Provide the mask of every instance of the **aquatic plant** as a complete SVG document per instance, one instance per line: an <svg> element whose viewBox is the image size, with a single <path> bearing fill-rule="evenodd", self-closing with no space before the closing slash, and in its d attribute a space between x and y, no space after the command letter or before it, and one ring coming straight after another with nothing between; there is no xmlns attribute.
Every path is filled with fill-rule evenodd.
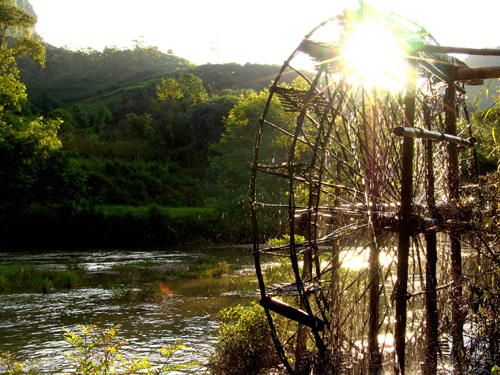
<svg viewBox="0 0 500 375"><path fill-rule="evenodd" d="M78 325L80 332L75 332L68 329L63 329L63 335L73 350L62 353L71 361L73 373L84 375L118 374L123 375L137 374L162 375L199 365L196 361L185 363L171 364L173 355L180 350L185 348L184 344L164 345L158 350L162 358L162 363L157 364L151 363L147 357L140 357L136 354L126 359L122 353L123 346L127 344L129 340L123 339L118 335L119 325L103 329L91 324L90 326ZM36 366L41 361L24 363L17 361L16 355L7 352L0 355L0 369L5 371L1 373L20 375L24 374L33 375L38 373Z"/></svg>

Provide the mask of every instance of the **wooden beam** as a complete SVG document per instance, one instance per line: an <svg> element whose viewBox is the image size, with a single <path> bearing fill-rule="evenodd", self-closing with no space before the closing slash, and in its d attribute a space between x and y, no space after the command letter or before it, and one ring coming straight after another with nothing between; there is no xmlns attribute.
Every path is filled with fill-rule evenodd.
<svg viewBox="0 0 500 375"><path fill-rule="evenodd" d="M447 83L451 83L453 82L453 78L443 72L430 62L422 58L420 58L419 63L426 69L440 79ZM465 90L457 84L455 84L455 88L460 92L465 95L466 91L467 90Z"/></svg>
<svg viewBox="0 0 500 375"><path fill-rule="evenodd" d="M461 47L443 46L431 45L421 44L417 49L418 51L434 53L452 53L472 55L493 56L500 56L500 49L490 49L486 48L482 49L468 48Z"/></svg>
<svg viewBox="0 0 500 375"><path fill-rule="evenodd" d="M492 67L466 68L458 68L455 73L453 79L456 81L468 80L473 79L483 79L500 78L500 66L494 66Z"/></svg>
<svg viewBox="0 0 500 375"><path fill-rule="evenodd" d="M406 337L407 313L407 294L409 254L411 242L410 226L406 224L412 216L412 202L413 194L412 187L413 183L414 141L412 137L404 137L402 148L401 185L401 230L399 231L397 255L398 259L397 264L397 280L395 286L396 321L394 334L396 359L394 371L396 375L405 375L405 359ZM404 101L404 108L405 124L409 127L413 127L415 120L417 75L417 71L419 62L415 55L408 57L408 70L409 72L406 84L406 95Z"/></svg>
<svg viewBox="0 0 500 375"><path fill-rule="evenodd" d="M287 318L295 321L306 326L310 327L319 331L324 330L325 322L317 317L313 316L312 317L304 311L296 308L284 302L268 296L263 296L260 301L260 305L283 316Z"/></svg>
<svg viewBox="0 0 500 375"><path fill-rule="evenodd" d="M439 327L437 300L437 278L436 274L437 256L437 237L435 229L426 232L424 236L426 241L426 263L425 304L425 315L426 319L425 330L425 360L423 368L423 375L437 375L438 333L438 325ZM434 160L433 142L426 140L424 144L425 148L426 182L426 199L428 211L433 219L438 219L436 207L435 191ZM424 100L423 107L424 121L427 131L431 131L432 126L431 113L427 100Z"/></svg>
<svg viewBox="0 0 500 375"><path fill-rule="evenodd" d="M393 134L397 136L404 137L420 138L432 140L437 141L444 141L464 146L473 146L474 144L473 140L463 138L440 132L425 130L420 128L410 127L395 127L393 130Z"/></svg>

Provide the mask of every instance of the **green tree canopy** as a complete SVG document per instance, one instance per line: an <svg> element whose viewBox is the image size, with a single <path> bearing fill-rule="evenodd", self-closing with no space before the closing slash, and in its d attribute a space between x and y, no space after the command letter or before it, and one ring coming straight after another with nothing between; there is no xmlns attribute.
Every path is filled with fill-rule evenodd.
<svg viewBox="0 0 500 375"><path fill-rule="evenodd" d="M192 138L193 140L191 146L198 154L203 156L208 154L210 145L218 143L224 130L223 120L227 117L230 111L238 101L238 96L232 95L217 96L203 102L198 103L191 107L190 113Z"/></svg>
<svg viewBox="0 0 500 375"><path fill-rule="evenodd" d="M208 99L207 93L200 78L193 74L187 73L183 73L177 78L162 79L161 84L156 87L157 100L153 101L153 109L156 120L156 127L159 134L161 134L166 145L170 146L170 150L179 149L186 149L192 142L189 113L191 107Z"/></svg>
<svg viewBox="0 0 500 375"><path fill-rule="evenodd" d="M16 57L28 54L36 61L43 66L45 61L45 49L32 33L36 21L35 17L30 15L20 8L16 4L13 0L0 0L0 115L4 115L6 111L19 111L21 104L26 98L26 88L24 84L19 81L19 72L16 61Z"/></svg>

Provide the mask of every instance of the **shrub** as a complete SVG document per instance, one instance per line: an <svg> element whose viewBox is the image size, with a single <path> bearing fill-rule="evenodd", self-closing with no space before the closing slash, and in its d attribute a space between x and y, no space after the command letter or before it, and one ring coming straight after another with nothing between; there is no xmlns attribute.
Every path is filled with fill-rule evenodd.
<svg viewBox="0 0 500 375"><path fill-rule="evenodd" d="M215 347L215 351L210 357L208 366L212 374L219 375L251 375L260 373L264 369L276 367L279 361L272 340L267 320L263 308L254 303L249 307L243 307L240 305L236 307L221 310L218 315L220 321L219 326L219 336L218 341Z"/></svg>
<svg viewBox="0 0 500 375"><path fill-rule="evenodd" d="M145 357L141 358L135 355L127 359L121 354L121 349L128 341L119 337L118 332L118 326L102 329L94 325L84 326L79 324L81 335L70 330L63 330L66 340L71 346L73 351L63 353L72 361L74 369L77 374L93 375L108 374L137 374L160 375L167 374L173 371L184 369L199 364L195 362L175 364L170 364L173 354L179 350L186 347L181 344L162 346L159 351L165 362L161 365L154 365Z"/></svg>
<svg viewBox="0 0 500 375"><path fill-rule="evenodd" d="M18 375L23 374L32 375L37 373L37 369L36 366L38 362L26 363L22 363L17 361L15 356L9 352L5 352L0 355L0 366L4 368L4 373L9 374Z"/></svg>
<svg viewBox="0 0 500 375"><path fill-rule="evenodd" d="M105 375L109 374L126 375L132 374L161 375L199 365L197 362L171 364L172 357L178 351L186 347L182 344L168 345L163 346L158 350L164 362L157 364L151 363L147 357L141 357L134 355L127 359L122 354L122 347L129 341L118 337L118 326L102 329L94 325L84 326L79 324L80 334L67 329L63 329L63 335L71 347L71 351L62 353L71 361L73 368L72 373L84 375ZM24 363L18 362L15 355L8 352L0 354L0 367L1 373L21 375L23 374L32 375L39 373L36 365L41 361Z"/></svg>

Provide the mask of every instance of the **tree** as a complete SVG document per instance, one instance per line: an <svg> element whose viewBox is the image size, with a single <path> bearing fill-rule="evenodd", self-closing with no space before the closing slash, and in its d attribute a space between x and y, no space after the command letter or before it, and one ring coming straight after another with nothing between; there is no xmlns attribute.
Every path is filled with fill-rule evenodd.
<svg viewBox="0 0 500 375"><path fill-rule="evenodd" d="M156 89L157 97L153 107L156 115L158 132L164 136L166 144L170 145L171 150L186 148L192 143L192 136L190 126L189 111L192 106L206 100L208 96L200 78L192 74L184 73L177 79L173 78L163 79Z"/></svg>
<svg viewBox="0 0 500 375"><path fill-rule="evenodd" d="M21 103L26 100L26 88L24 84L19 81L19 72L16 61L16 57L29 54L33 59L43 66L45 62L45 50L36 37L32 35L32 31L37 19L30 15L15 4L13 0L0 0L0 111L0 116L3 116L8 111L18 112L21 108Z"/></svg>
<svg viewBox="0 0 500 375"><path fill-rule="evenodd" d="M148 114L138 115L134 113L129 113L126 118L130 126L129 133L131 137L134 141L136 145L137 153L137 161L141 160L140 159L140 145L152 138L151 127L152 117Z"/></svg>
<svg viewBox="0 0 500 375"><path fill-rule="evenodd" d="M472 116L472 122L474 126L475 134L474 134L477 140L477 147L476 145L478 164L479 170L481 174L492 172L499 167L499 162L500 140L498 135L500 128L500 107L496 106L489 109L475 112Z"/></svg>
<svg viewBox="0 0 500 375"><path fill-rule="evenodd" d="M191 123L192 143L190 146L203 160L206 160L209 150L210 145L218 143L224 130L223 120L227 117L230 111L238 101L238 98L235 94L215 97L203 102L195 104L191 109L190 114Z"/></svg>
<svg viewBox="0 0 500 375"><path fill-rule="evenodd" d="M33 60L43 66L45 61L45 49L33 33L36 17L27 13L12 0L0 0L0 218L4 230L17 219L32 217L36 214L43 215L65 214L79 211L87 204L84 182L86 177L82 170L75 165L69 155L61 151L61 142L58 136L61 120L57 113L53 113L53 117L48 119L40 118L28 120L21 116L22 105L27 97L25 85L21 82L16 58L29 54Z"/></svg>
<svg viewBox="0 0 500 375"><path fill-rule="evenodd" d="M213 182L210 192L214 200L214 205L221 211L225 220L232 223L225 226L234 230L233 236L240 236L244 233L248 233L250 214L248 206L248 186L250 179L250 166L253 160L253 153L260 117L268 96L267 90L260 93L251 93L245 97L241 97L238 103L230 112L224 122L225 130L220 141L211 147L212 151L217 155L210 160L209 180ZM278 130L271 128L262 141L260 159L263 164L279 164L287 161L290 138L282 135ZM272 101L269 111L268 120L281 127L291 129L295 123L295 113L285 112L276 96ZM276 196L276 200L282 199L282 203L287 203L286 183L283 178L283 184L276 184L276 179L270 179L265 175L258 185L263 187L258 194L264 194L268 200L270 196ZM269 215L265 219L270 225L262 231L270 230L266 233L271 237L276 237L280 220ZM265 196L259 196L259 200L266 201ZM280 215L277 209L276 215Z"/></svg>
<svg viewBox="0 0 500 375"><path fill-rule="evenodd" d="M157 97L159 101L164 102L180 99L184 100L184 105L189 106L205 100L208 98L207 93L200 78L193 74L187 73L182 73L178 80L174 78L164 79L163 78L161 84L157 88Z"/></svg>
<svg viewBox="0 0 500 375"><path fill-rule="evenodd" d="M107 107L101 107L94 115L93 126L95 133L100 134L105 131L109 129L109 125L113 119L113 115L112 114Z"/></svg>

